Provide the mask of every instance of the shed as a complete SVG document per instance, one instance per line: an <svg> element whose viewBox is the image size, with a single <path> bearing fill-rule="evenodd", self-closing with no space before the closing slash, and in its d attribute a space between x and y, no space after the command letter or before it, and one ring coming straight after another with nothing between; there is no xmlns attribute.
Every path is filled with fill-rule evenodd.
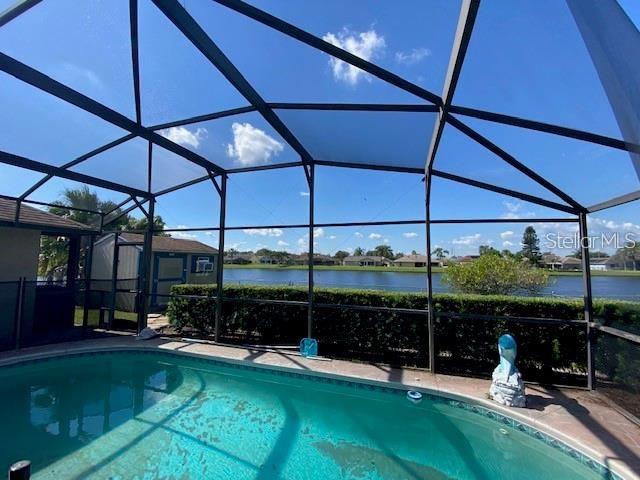
<svg viewBox="0 0 640 480"><path fill-rule="evenodd" d="M165 236L153 236L152 242L151 277L152 281L151 296L151 306L156 307L167 304L171 287L176 284L191 283L199 284L215 283L218 258L218 250L199 241ZM97 240L94 245L92 269L92 290L111 291L112 287L114 265L117 265L117 274L115 279L116 293L115 309L132 312L136 310L136 292L141 271L144 236L140 234L124 233L110 233Z"/></svg>

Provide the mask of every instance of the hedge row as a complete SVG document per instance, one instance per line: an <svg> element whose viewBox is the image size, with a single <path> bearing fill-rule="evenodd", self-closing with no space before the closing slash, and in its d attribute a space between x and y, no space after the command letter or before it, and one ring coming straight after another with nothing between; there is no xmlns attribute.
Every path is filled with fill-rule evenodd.
<svg viewBox="0 0 640 480"><path fill-rule="evenodd" d="M519 344L519 367L527 379L554 382L583 382L586 357L585 326L555 323L541 325L508 320L486 320L472 315L489 315L584 320L582 301L551 298L540 298L443 294L434 296L435 311L471 315L467 318L437 316L435 327L436 366L439 371L485 376L490 374L497 361L496 341L501 334L509 332L515 335ZM320 305L354 305L426 310L426 297L419 294L376 291L315 288L314 337L318 339L321 355L337 358L380 362L405 366L428 366L426 314L329 308ZM282 286L231 286L224 286L224 303L220 334L224 341L242 343L281 344L295 344L306 335L307 306L240 303L232 299L250 299L307 301L307 288ZM167 314L178 329L194 329L205 336L213 332L215 301L211 298L189 298L181 296L211 297L215 295L215 285L178 285L173 287ZM616 301L597 301L594 305L595 314L611 325L640 325L640 304Z"/></svg>

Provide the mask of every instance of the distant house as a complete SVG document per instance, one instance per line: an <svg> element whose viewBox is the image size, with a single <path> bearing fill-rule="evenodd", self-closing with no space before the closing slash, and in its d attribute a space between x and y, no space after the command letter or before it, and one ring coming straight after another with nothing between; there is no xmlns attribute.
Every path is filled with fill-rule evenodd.
<svg viewBox="0 0 640 480"><path fill-rule="evenodd" d="M561 261L560 269L567 271L578 271L582 269L582 263L580 259L572 257L564 257Z"/></svg>
<svg viewBox="0 0 640 480"><path fill-rule="evenodd" d="M314 254L313 259L313 265L320 265L329 266L339 264L339 260L335 258L328 255L320 254ZM308 261L309 253L303 253L298 255L294 259L294 263L298 265L308 265Z"/></svg>
<svg viewBox="0 0 640 480"><path fill-rule="evenodd" d="M414 267L418 268L425 267L430 258L425 255L415 254L411 254L399 258L393 261L393 266L406 267ZM430 260L432 266L442 266L442 261L433 258Z"/></svg>
<svg viewBox="0 0 640 480"><path fill-rule="evenodd" d="M562 257L551 253L543 254L541 261L543 266L551 270L558 270L562 269Z"/></svg>
<svg viewBox="0 0 640 480"><path fill-rule="evenodd" d="M233 264L244 265L252 263L254 256L253 252L224 252L224 264Z"/></svg>
<svg viewBox="0 0 640 480"><path fill-rule="evenodd" d="M627 258L626 260L619 255L615 255L608 258L606 264L607 270L627 270L636 271L640 270L640 259ZM592 263L595 259L591 261Z"/></svg>
<svg viewBox="0 0 640 480"><path fill-rule="evenodd" d="M389 266L393 263L390 260L382 256L350 256L343 259L343 265L348 266Z"/></svg>
<svg viewBox="0 0 640 480"><path fill-rule="evenodd" d="M168 301L170 290L173 285L185 283L215 283L218 255L218 250L199 241L160 236L154 236L152 240L152 255L151 268L152 292L151 306L165 305ZM115 243L116 233L104 235L94 243L92 270L92 279L99 280L91 283L94 290L110 290L110 283L103 280L111 280L114 264L117 265L117 289L122 290L133 290L137 288L137 281L141 274L142 258L142 251L144 236L139 234L123 233L117 234L118 238L117 244ZM116 309L135 312L135 295L122 291L116 297Z"/></svg>
<svg viewBox="0 0 640 480"><path fill-rule="evenodd" d="M610 257L605 258L596 258L590 259L590 271L608 271L613 270L618 268L618 262Z"/></svg>
<svg viewBox="0 0 640 480"><path fill-rule="evenodd" d="M252 259L252 263L257 263L265 265L276 265L280 263L280 261L277 257L269 255L253 255Z"/></svg>

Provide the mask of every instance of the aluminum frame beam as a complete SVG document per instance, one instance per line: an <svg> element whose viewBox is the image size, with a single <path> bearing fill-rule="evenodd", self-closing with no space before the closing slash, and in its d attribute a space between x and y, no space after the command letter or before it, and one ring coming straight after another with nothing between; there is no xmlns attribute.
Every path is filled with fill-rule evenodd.
<svg viewBox="0 0 640 480"><path fill-rule="evenodd" d="M99 147L91 151L86 153L67 163L59 167L63 169L69 169L93 157L136 137L134 134L129 134ZM21 200L25 199L43 185L54 177L54 175L47 175L33 185L20 196Z"/></svg>
<svg viewBox="0 0 640 480"><path fill-rule="evenodd" d="M144 128L120 113L61 83L5 54L0 52L0 70L22 81L71 104L108 122L130 133L143 138L176 154L206 169L222 173L224 169L201 156L169 140L156 132Z"/></svg>
<svg viewBox="0 0 640 480"><path fill-rule="evenodd" d="M517 159L477 132L453 116L448 113L447 122L466 135L505 161L510 165L570 205L576 210L585 211L585 207L576 201L570 196L543 177L521 163Z"/></svg>
<svg viewBox="0 0 640 480"><path fill-rule="evenodd" d="M213 41L204 30L176 0L152 0L156 6L182 33L223 75L250 103L282 138L292 148L296 151L306 165L310 165L312 161L311 155L267 104L253 87Z"/></svg>
<svg viewBox="0 0 640 480"><path fill-rule="evenodd" d="M613 198L601 203L595 204L587 208L588 213L592 213L618 206L635 201L640 199L640 190L636 190L627 194Z"/></svg>
<svg viewBox="0 0 640 480"><path fill-rule="evenodd" d="M429 175L437 153L438 148L446 122L449 109L452 102L464 61L465 56L468 48L480 3L479 0L464 0L461 5L460 13L456 32L453 44L447 73L445 79L442 97L443 102L438 111L438 118L433 130L428 152L425 168L425 174Z"/></svg>
<svg viewBox="0 0 640 480"><path fill-rule="evenodd" d="M625 142L624 140L566 127L504 114L455 105L451 105L448 112L500 124L519 127L524 129L542 132L606 146L612 148L638 153L640 153L640 145Z"/></svg>
<svg viewBox="0 0 640 480"><path fill-rule="evenodd" d="M573 214L577 214L579 210L566 205L539 197L527 194L475 180L438 170L432 169L431 174L432 176L448 180L482 189L520 199L538 205Z"/></svg>
<svg viewBox="0 0 640 480"><path fill-rule="evenodd" d="M385 112L413 112L436 113L440 110L436 105L422 104L386 104L364 103L301 103L279 102L277 103L269 103L268 106L273 109L280 110L308 110L331 111L362 111Z"/></svg>
<svg viewBox="0 0 640 480"><path fill-rule="evenodd" d="M43 0L21 0L16 3L2 12L0 15L0 28L14 19L20 15L24 13L41 2Z"/></svg>
<svg viewBox="0 0 640 480"><path fill-rule="evenodd" d="M130 33L132 65L132 73L134 92L134 98L136 117L136 123L142 125L141 100L140 86L139 63L138 34L138 0L129 0Z"/></svg>
<svg viewBox="0 0 640 480"><path fill-rule="evenodd" d="M149 197L148 192L91 176L57 167L3 151L0 151L0 163L11 165L22 168L43 173L94 186L124 193L133 196L137 196L145 198Z"/></svg>
<svg viewBox="0 0 640 480"><path fill-rule="evenodd" d="M438 106L442 103L441 97L381 67L361 58L315 36L287 22L253 6L239 0L211 0L297 40L312 47L358 68L386 82Z"/></svg>
<svg viewBox="0 0 640 480"><path fill-rule="evenodd" d="M148 127L149 130L153 130L155 131L178 126L190 125L191 124L209 121L217 119L256 111L255 107L251 105L251 106L242 107L231 109L195 116L180 120L158 124Z"/></svg>

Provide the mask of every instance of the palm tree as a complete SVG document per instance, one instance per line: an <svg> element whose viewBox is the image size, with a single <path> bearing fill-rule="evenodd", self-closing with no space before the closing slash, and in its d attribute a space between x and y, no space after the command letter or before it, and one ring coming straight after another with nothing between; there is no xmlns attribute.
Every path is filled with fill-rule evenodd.
<svg viewBox="0 0 640 480"><path fill-rule="evenodd" d="M448 250L444 250L442 247L438 247L433 250L432 255L433 255L439 260L441 260L445 258L450 252Z"/></svg>
<svg viewBox="0 0 640 480"><path fill-rule="evenodd" d="M82 211L74 210L70 208L77 208L107 213L114 212L107 218L114 218L121 216L108 225L110 230L133 229L145 229L147 224L146 218L137 219L128 215L121 215L122 211L114 202L100 199L95 191L90 190L87 186L78 188L68 188L63 191L57 207L49 207L50 213L91 226L97 227L100 223L100 215ZM56 269L66 266L68 259L68 239L64 237L43 236L41 242L39 267L38 272L40 276L51 278ZM165 225L161 217L157 215L154 219L154 227L159 230L163 229ZM89 238L83 236L81 247L87 247ZM156 235L167 235L159 231ZM84 255L85 248L80 250Z"/></svg>

